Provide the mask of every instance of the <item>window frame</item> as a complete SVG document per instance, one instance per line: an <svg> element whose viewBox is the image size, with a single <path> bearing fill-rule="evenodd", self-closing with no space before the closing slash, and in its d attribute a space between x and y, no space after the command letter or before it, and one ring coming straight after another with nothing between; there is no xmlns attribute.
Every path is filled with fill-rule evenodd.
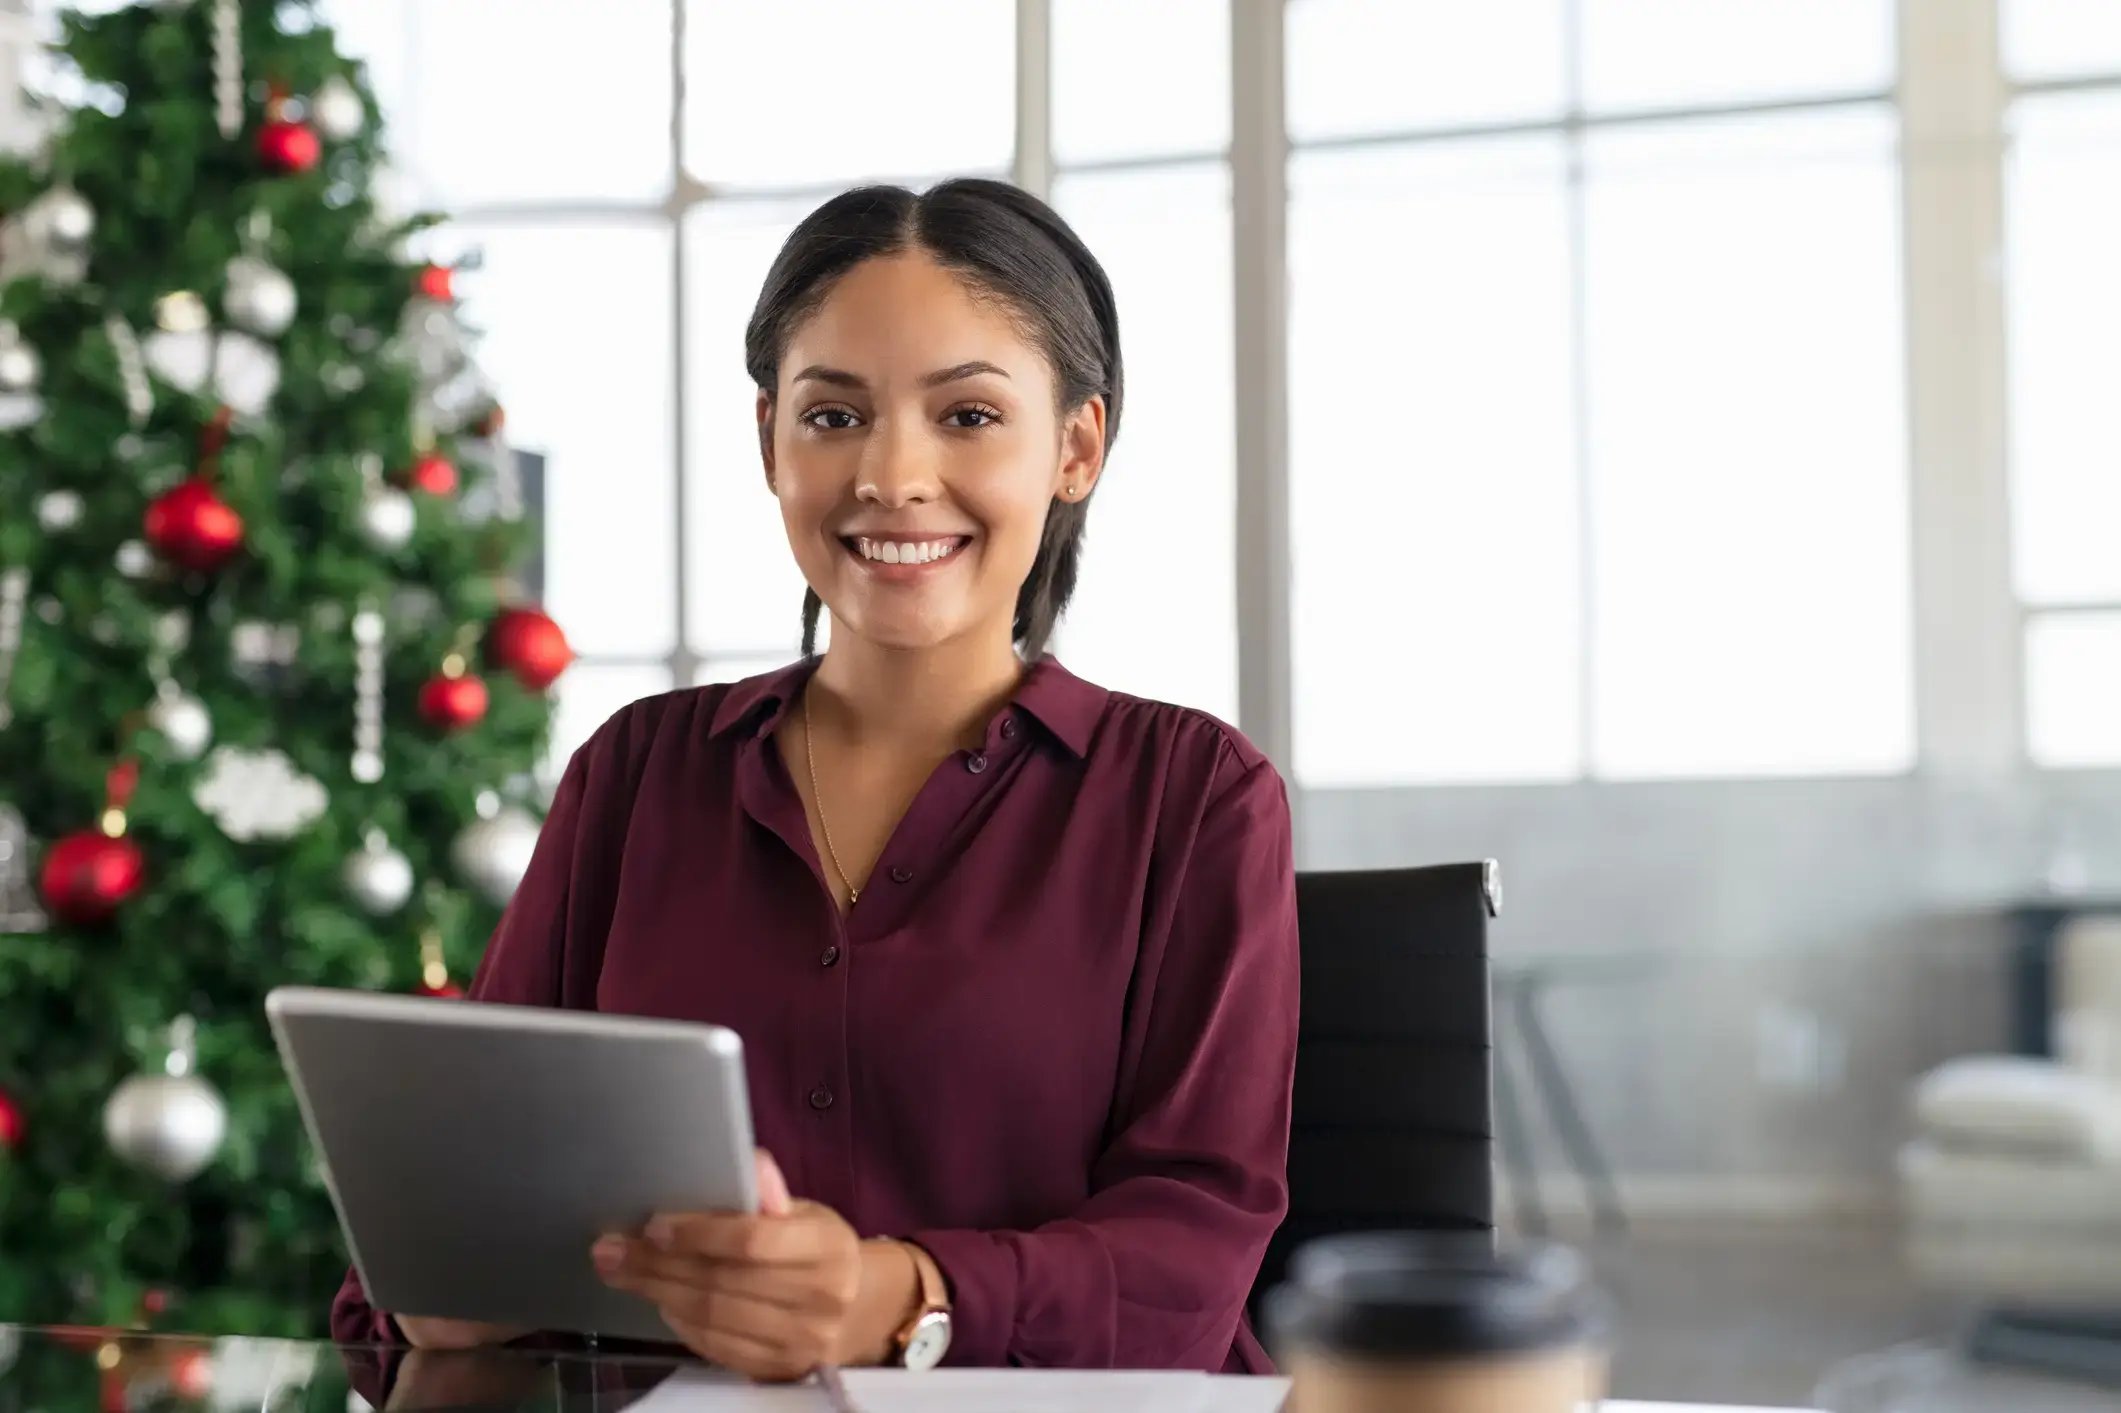
<svg viewBox="0 0 2121 1413"><path fill-rule="evenodd" d="M1903 161L1914 593L1917 750L1915 773L1997 779L2036 770L2026 729L2024 640L2034 620L2052 615L2121 610L2121 602L2035 606L2020 601L2011 571L2004 297L1990 264L2004 228L2002 181L2010 104L2021 95L2121 86L2121 73L2014 82L2002 67L2001 0L1901 0L1897 73L1891 90L1640 112L1584 113L1578 90L1559 121L1339 137L1302 144L1306 151L1462 138L1480 131L1561 130L1578 151L1584 134L1603 127L1886 102L1898 109L1906 152L1940 141L1980 154L1956 165ZM1231 139L1222 152L1189 151L1070 165L1076 173L1227 161L1232 191L1236 489L1235 548L1240 726L1287 772L1293 759L1290 585L1286 226L1288 190L1284 0L1229 0ZM767 643L704 654L688 608L688 449L685 216L705 204L823 199L833 185L720 191L685 171L683 53L689 0L671 0L674 93L669 141L670 189L661 200L631 203L536 200L473 205L456 213L465 220L528 225L600 215L668 221L673 233L674 502L676 643L665 655L606 654L585 643L585 668L662 666L675 686L707 679L719 663L747 667L786 650ZM1053 190L1051 0L1016 0L1015 152L1010 178L1039 195ZM1585 674L1595 669L1589 553L1584 554ZM0 13L35 14L36 0L9 0Z"/></svg>

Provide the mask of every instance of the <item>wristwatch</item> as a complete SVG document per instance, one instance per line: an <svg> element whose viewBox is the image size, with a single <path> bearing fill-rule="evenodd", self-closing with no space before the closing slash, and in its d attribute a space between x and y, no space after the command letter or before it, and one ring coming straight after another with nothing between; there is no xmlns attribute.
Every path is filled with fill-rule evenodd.
<svg viewBox="0 0 2121 1413"><path fill-rule="evenodd" d="M940 1364L951 1344L952 1320L946 1292L942 1288L940 1273L926 1253L909 1245L908 1253L916 1268L920 1289L920 1302L907 1322L893 1338L895 1362L907 1371L924 1372Z"/></svg>

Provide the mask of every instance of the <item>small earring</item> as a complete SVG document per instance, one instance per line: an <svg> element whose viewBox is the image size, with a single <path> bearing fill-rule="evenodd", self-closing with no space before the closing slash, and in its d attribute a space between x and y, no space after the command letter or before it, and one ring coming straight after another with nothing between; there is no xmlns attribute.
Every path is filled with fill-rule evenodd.
<svg viewBox="0 0 2121 1413"><path fill-rule="evenodd" d="M1068 498L1072 499L1080 494L1079 487L1071 484L1065 488L1065 494Z"/></svg>

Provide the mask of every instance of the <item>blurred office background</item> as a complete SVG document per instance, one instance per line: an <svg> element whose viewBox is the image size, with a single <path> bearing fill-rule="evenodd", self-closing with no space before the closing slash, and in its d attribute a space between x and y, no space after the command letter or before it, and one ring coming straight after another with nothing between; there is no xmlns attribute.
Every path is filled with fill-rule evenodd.
<svg viewBox="0 0 2121 1413"><path fill-rule="evenodd" d="M756 672L794 656L802 588L758 468L740 330L773 250L806 210L847 183L992 173L1050 195L1108 265L1118 288L1131 378L1124 433L1093 510L1083 589L1056 646L1071 668L1116 689L1193 704L1240 724L1292 779L1305 867L1364 867L1494 856L1508 884L1496 951L1545 1009L1501 1016L1503 1062L1517 1062L1522 1021L1542 1021L1634 1234L1615 1267L1690 1337L1635 1392L1797 1398L1827 1360L1942 1319L1899 1262L1899 1152L1917 1079L1949 1057L2052 1045L2040 928L2121 892L2121 4L2089 0L810 0L806 0L338 0L333 15L382 94L408 199L457 212L437 253L481 252L462 283L518 443L546 455L546 599L585 657L562 684L562 752L635 696ZM1526 1168L1565 1231L1594 1206L1528 1075ZM1730 1257L1723 1315L1693 1298L1722 1271ZM1741 1336L1750 1298L1771 1334Z"/></svg>

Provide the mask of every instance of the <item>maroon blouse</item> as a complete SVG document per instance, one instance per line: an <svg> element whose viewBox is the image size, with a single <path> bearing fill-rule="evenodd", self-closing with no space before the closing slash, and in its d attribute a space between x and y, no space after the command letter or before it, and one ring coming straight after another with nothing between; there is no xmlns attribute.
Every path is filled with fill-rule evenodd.
<svg viewBox="0 0 2121 1413"><path fill-rule="evenodd" d="M832 1206L863 1235L912 1239L932 1254L952 1286L957 1364L1268 1371L1243 1311L1266 1244L1282 1217L1298 1011L1298 959L1290 814L1281 777L1243 737L1203 713L1106 692L1047 660L1032 668L977 750L956 753L923 786L844 920L827 888L796 789L771 733L809 672L802 664L737 684L677 691L625 707L570 761L528 871L482 961L475 999L697 1020L736 1029L746 1046L757 1138L784 1167L794 1192ZM332 1313L335 1338L357 1342L397 1335L350 1274Z"/></svg>

